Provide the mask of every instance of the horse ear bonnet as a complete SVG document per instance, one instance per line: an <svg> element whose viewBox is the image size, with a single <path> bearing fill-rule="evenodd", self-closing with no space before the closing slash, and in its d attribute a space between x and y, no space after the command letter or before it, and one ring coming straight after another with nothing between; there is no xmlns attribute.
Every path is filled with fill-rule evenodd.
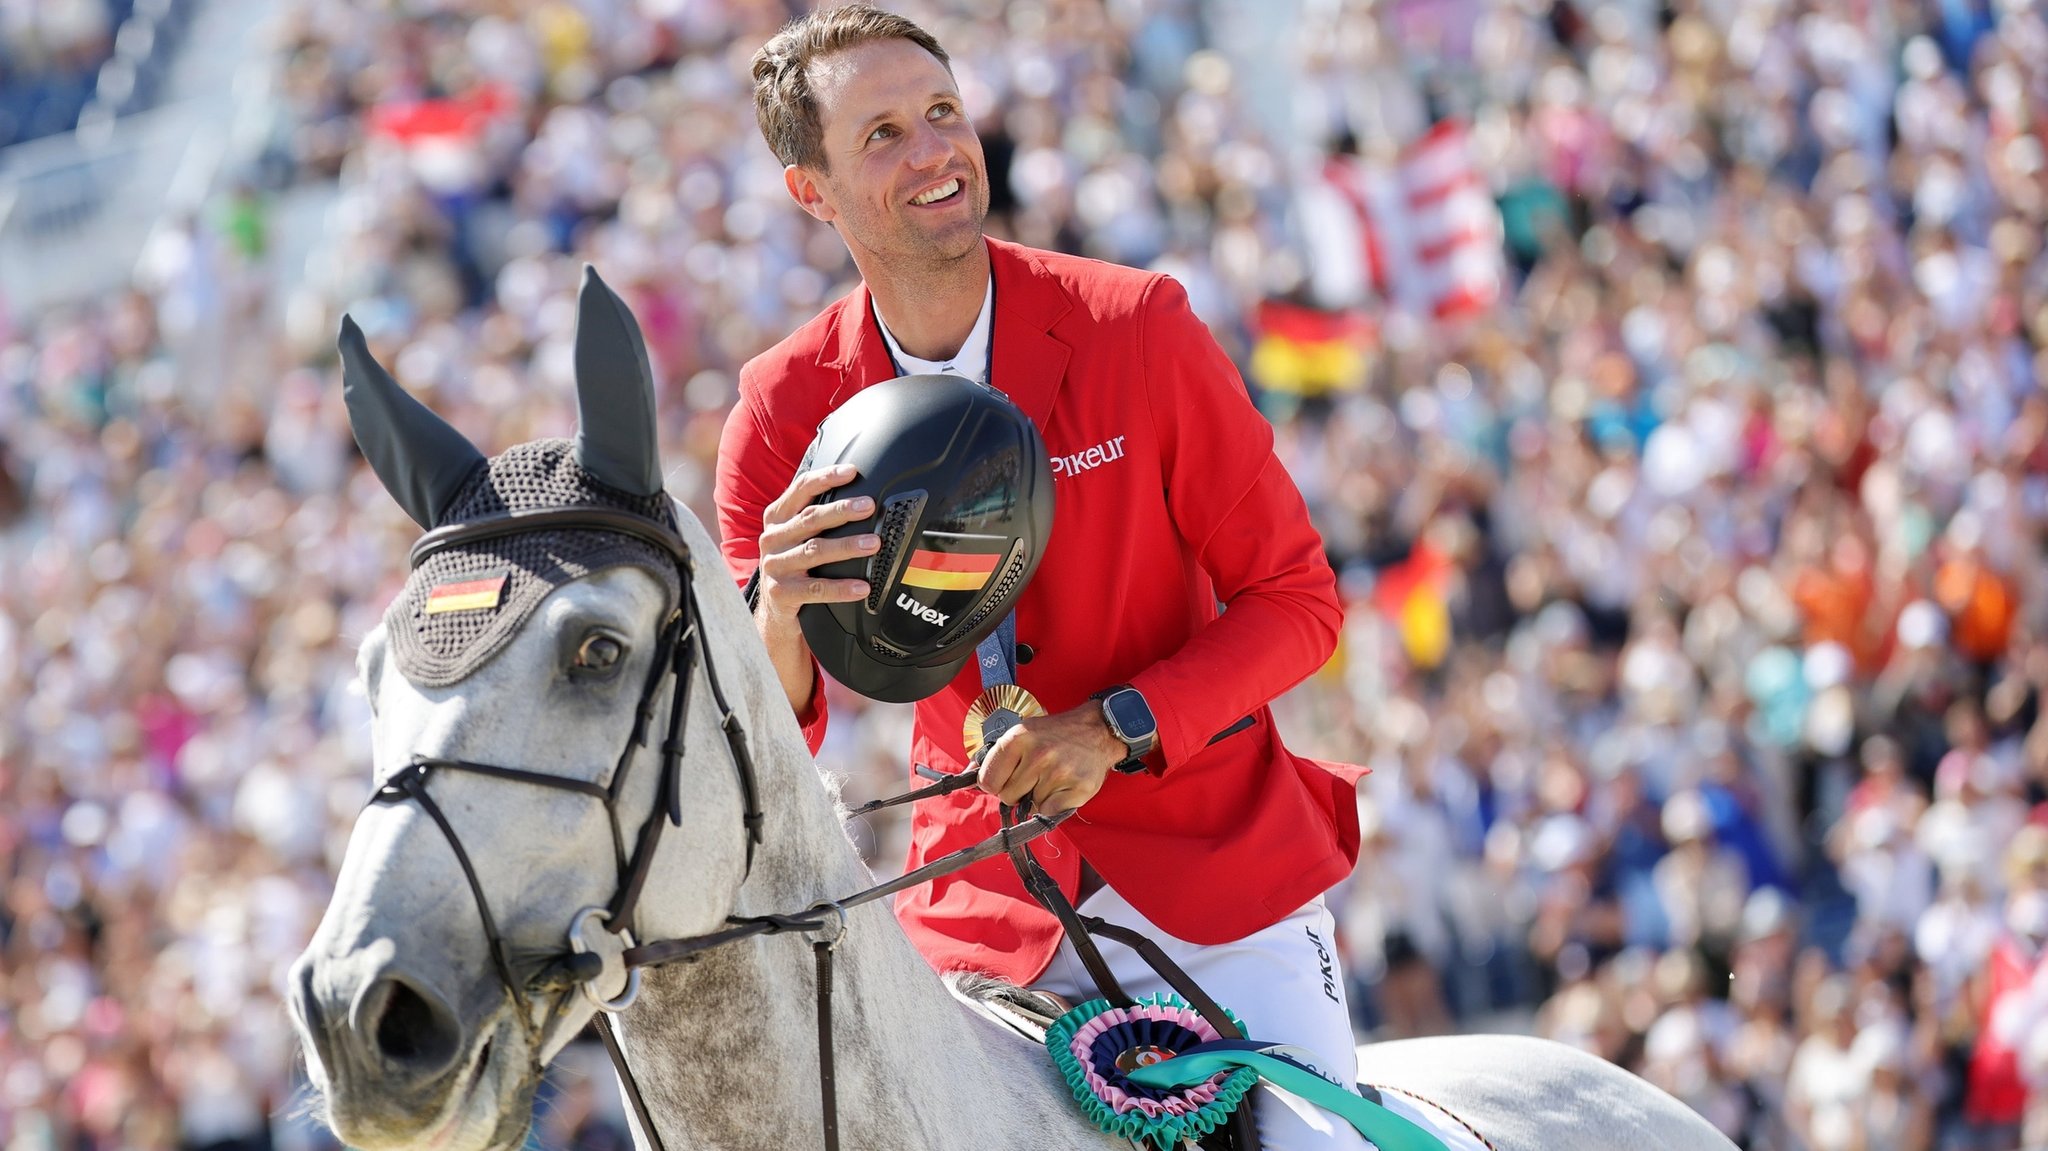
<svg viewBox="0 0 2048 1151"><path fill-rule="evenodd" d="M799 470L851 463L858 476L822 499L874 498L876 514L824 533L830 537L873 531L882 543L874 556L820 566L819 575L868 580L871 592L863 602L804 605L798 620L812 652L826 671L853 691L884 702L910 702L930 696L946 685L1014 606L1044 554L1052 529L1054 496L1049 454L1030 418L998 391L953 375L923 375L888 380L859 391L824 420Z"/></svg>
<svg viewBox="0 0 2048 1151"><path fill-rule="evenodd" d="M525 532L454 547L432 555L414 571L385 616L393 656L406 679L424 688L456 684L488 662L513 636L549 592L570 581L611 566L629 564L643 568L667 584L672 604L679 601L680 587L674 560L650 544L612 532L568 530ZM600 481L579 463L573 440L547 439L518 445L489 460L460 491L442 522L450 525L509 512L595 506L628 511L676 528L672 505L666 495L632 496Z"/></svg>
<svg viewBox="0 0 2048 1151"><path fill-rule="evenodd" d="M623 302L586 267L580 298L575 350L580 426L576 439L545 439L517 445L486 461L464 438L411 398L371 358L354 323L345 320L340 341L351 427L384 485L423 527L436 528L517 512L586 507L626 511L679 530L672 503L660 487L652 379L639 329ZM681 589L675 561L655 546L617 533L591 530L527 531L436 551L414 570L385 617L393 658L406 678L420 687L451 686L483 667L511 638L555 587L609 567L628 564L646 569L668 587L671 605L680 601Z"/></svg>

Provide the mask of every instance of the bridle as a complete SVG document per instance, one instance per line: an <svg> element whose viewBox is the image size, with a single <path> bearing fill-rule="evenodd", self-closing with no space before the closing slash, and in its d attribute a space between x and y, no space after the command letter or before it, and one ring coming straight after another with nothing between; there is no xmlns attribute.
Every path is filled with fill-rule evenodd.
<svg viewBox="0 0 2048 1151"><path fill-rule="evenodd" d="M705 951L747 938L791 932L822 935L813 944L817 973L820 1073L826 1149L838 1151L831 1015L832 955L844 936L848 910L1001 854L1028 858L1022 845L1058 827L1072 811L1005 821L999 833L882 884L792 913L727 918L727 929L703 935L635 944L631 926L665 827L681 823L681 773L688 700L701 664L742 792L746 879L763 838L765 819L744 729L725 697L700 624L691 549L673 526L648 516L604 507L582 506L501 514L434 528L419 539L409 553L412 569L444 550L531 532L596 531L616 533L652 545L674 563L680 586L677 608L665 619L629 734L605 784L492 764L419 756L376 789L370 804L418 803L443 834L457 858L479 912L494 965L528 1041L535 1066L576 990L598 1008L597 1027L647 1139L659 1151L664 1147L608 1019L636 1001L643 968L694 959ZM616 891L608 906L582 908L569 923L567 951L550 956L525 983L519 980L477 873L456 831L427 788L432 775L448 771L586 795L605 804L618 868ZM661 686L670 675L676 680L663 730L657 797L629 856L618 806L629 767L647 742ZM628 983L618 997L606 1000L593 989L605 966L582 934L592 918L622 939ZM853 815L964 789L977 781L978 771L943 775L920 769L936 783L852 810ZM535 1024L534 995L554 997L544 1021Z"/></svg>
<svg viewBox="0 0 2048 1151"><path fill-rule="evenodd" d="M603 1010L621 1010L637 997L639 973L631 972L627 989L614 1001L601 1000L590 985L602 972L602 958L587 950L581 929L593 917L630 942L634 915L665 827L681 822L680 774L685 720L702 646L688 545L669 527L648 517L598 506L511 513L435 528L411 548L410 565L414 570L438 552L517 534L548 531L609 531L651 544L674 562L681 583L678 605L666 618L635 710L633 727L605 783L464 760L417 757L378 789L371 803L417 802L439 828L453 850L474 896L496 970L530 1039L534 1038L531 994L578 986ZM605 805L619 871L615 893L608 907L581 910L569 927L570 951L545 965L531 982L520 983L473 864L455 830L427 788L430 777L443 772L466 773L589 796ZM636 753L646 745L660 688L670 673L675 679L662 742L656 806L642 825L629 858L618 806ZM765 827L752 763L743 728L727 702L709 658L702 660L741 788L748 872Z"/></svg>

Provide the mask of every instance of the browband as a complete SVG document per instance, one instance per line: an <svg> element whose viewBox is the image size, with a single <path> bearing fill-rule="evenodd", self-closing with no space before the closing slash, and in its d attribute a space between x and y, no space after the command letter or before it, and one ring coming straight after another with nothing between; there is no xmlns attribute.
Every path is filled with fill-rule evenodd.
<svg viewBox="0 0 2048 1151"><path fill-rule="evenodd" d="M634 513L595 506L576 507L505 513L435 528L421 536L411 548L408 561L414 570L435 554L453 547L519 534L551 530L572 531L607 531L631 537L655 546L670 556L685 573L694 571L689 546L675 530L651 518Z"/></svg>

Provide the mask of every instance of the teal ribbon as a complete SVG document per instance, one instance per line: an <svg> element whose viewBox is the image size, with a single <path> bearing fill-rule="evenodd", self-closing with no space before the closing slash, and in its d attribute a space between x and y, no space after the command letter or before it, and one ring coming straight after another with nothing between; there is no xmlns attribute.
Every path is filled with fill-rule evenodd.
<svg viewBox="0 0 2048 1151"><path fill-rule="evenodd" d="M1399 1114L1339 1086L1289 1060L1251 1050L1206 1050L1200 1045L1161 1062L1127 1072L1130 1081L1153 1088L1180 1088L1200 1082L1219 1072L1248 1067L1270 1083L1342 1117L1382 1151L1448 1151L1446 1145L1430 1132Z"/></svg>

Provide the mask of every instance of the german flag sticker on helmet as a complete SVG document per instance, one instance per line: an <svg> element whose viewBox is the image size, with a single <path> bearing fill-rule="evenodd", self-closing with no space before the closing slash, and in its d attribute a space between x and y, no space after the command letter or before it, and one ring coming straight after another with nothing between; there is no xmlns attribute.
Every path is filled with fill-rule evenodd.
<svg viewBox="0 0 2048 1151"><path fill-rule="evenodd" d="M936 551L919 548L914 550L899 582L907 586L938 591L978 590L988 582L1002 558L999 553L960 553Z"/></svg>

